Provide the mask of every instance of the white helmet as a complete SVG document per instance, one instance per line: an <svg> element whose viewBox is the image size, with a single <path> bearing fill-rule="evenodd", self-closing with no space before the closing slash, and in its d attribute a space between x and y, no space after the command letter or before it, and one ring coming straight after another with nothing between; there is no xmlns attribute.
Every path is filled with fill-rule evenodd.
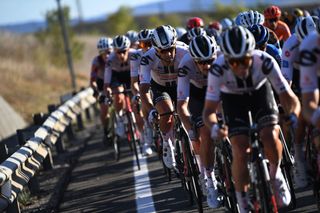
<svg viewBox="0 0 320 213"><path fill-rule="evenodd" d="M222 31L223 31L232 27L233 25L233 24L232 20L228 18L225 18L221 20L220 23L222 27Z"/></svg>
<svg viewBox="0 0 320 213"><path fill-rule="evenodd" d="M206 30L205 32L204 28L200 27L196 27L194 28L193 28L189 30L188 31L188 37L190 40L195 37L201 35L206 35Z"/></svg>
<svg viewBox="0 0 320 213"><path fill-rule="evenodd" d="M153 30L148 29L145 29L141 30L138 34L138 40L141 41L147 41L151 39L152 31Z"/></svg>
<svg viewBox="0 0 320 213"><path fill-rule="evenodd" d="M235 26L234 28L228 29L222 34L221 39L220 46L224 54L229 57L235 58L239 58L244 56L247 54L252 52L255 48L255 39L251 32L247 29L241 26Z"/></svg>
<svg viewBox="0 0 320 213"><path fill-rule="evenodd" d="M112 49L113 48L112 43L113 42L111 38L106 37L102 37L98 40L97 44L97 48L99 52Z"/></svg>
<svg viewBox="0 0 320 213"><path fill-rule="evenodd" d="M308 17L304 17L299 21L298 21L295 27L295 34L296 34L299 41L301 41L309 34L313 31L316 30L320 33L319 18L315 16L306 16Z"/></svg>
<svg viewBox="0 0 320 213"><path fill-rule="evenodd" d="M162 25L153 30L152 39L152 43L155 48L160 49L167 49L175 45L177 40L177 33L175 29L172 26L168 25Z"/></svg>
<svg viewBox="0 0 320 213"><path fill-rule="evenodd" d="M249 11L244 12L240 13L236 19L237 21L242 26L246 27L250 27L255 24L263 24L264 22L264 15L256 11L249 10Z"/></svg>
<svg viewBox="0 0 320 213"><path fill-rule="evenodd" d="M194 60L199 60L199 61L211 59L217 56L217 45L215 39L212 37L204 35L199 35L201 36L197 36L192 39L189 45L189 50L190 54Z"/></svg>
<svg viewBox="0 0 320 213"><path fill-rule="evenodd" d="M128 37L131 43L134 43L138 41L138 33L137 32L133 30L129 30L125 35L127 37Z"/></svg>
<svg viewBox="0 0 320 213"><path fill-rule="evenodd" d="M129 48L131 43L128 37L127 37L123 35L120 35L116 36L113 40L113 47L116 49L122 50L127 49Z"/></svg>

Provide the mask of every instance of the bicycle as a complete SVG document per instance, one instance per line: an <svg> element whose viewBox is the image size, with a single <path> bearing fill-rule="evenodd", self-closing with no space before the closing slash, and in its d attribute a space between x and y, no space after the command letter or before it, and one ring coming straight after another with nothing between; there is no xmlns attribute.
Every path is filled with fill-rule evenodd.
<svg viewBox="0 0 320 213"><path fill-rule="evenodd" d="M126 109L124 115L124 123L126 127L127 138L131 149L133 150L135 156L138 169L139 171L140 169L140 165L138 151L137 145L138 146L140 147L140 140L138 136L138 134L135 117L131 107L131 99L129 93L130 95L131 91L130 89L125 89L122 91L117 93L121 93L125 95L125 101ZM141 152L141 147L140 150Z"/></svg>
<svg viewBox="0 0 320 213"><path fill-rule="evenodd" d="M320 177L318 167L317 158L318 152L313 141L314 137L319 137L320 133L319 130L313 129L313 130L309 128L308 131L306 143L306 159L308 167L308 175L311 179L312 185L313 194L316 200L317 207L320 212Z"/></svg>
<svg viewBox="0 0 320 213"><path fill-rule="evenodd" d="M251 150L248 163L248 167L250 180L249 188L248 193L249 191L249 207L251 211L256 212L262 212L269 213L274 212L272 213L278 212L276 200L271 185L269 172L268 167L268 161L264 157L261 146L260 142L257 128L257 124L253 122L251 111L248 111L250 128L249 132L250 146Z"/></svg>
<svg viewBox="0 0 320 213"><path fill-rule="evenodd" d="M193 150L192 144L188 134L178 114L175 111L171 112L160 114L160 116L173 115L174 119L175 145L175 152L176 166L179 173L179 176L182 182L183 187L188 191L190 204L193 205L194 199L196 201L198 212L203 212L203 207L202 203L203 197L200 184L199 183L199 175L200 173L198 164L196 160L195 154Z"/></svg>

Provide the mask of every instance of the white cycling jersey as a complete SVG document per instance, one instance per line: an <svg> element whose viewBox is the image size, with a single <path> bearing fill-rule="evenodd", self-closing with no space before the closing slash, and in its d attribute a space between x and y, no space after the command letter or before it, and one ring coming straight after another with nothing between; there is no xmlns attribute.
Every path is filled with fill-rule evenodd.
<svg viewBox="0 0 320 213"><path fill-rule="evenodd" d="M305 93L312 92L318 89L319 85L318 84L318 79L320 75L320 35L315 31L310 34L301 42L300 49L300 85L302 93Z"/></svg>
<svg viewBox="0 0 320 213"><path fill-rule="evenodd" d="M196 87L201 89L206 87L207 85L207 76L203 75L194 61L190 54L188 53L189 54L185 54L181 61L179 65L178 79L177 94L177 100L186 100L189 98L190 92L190 83L194 85Z"/></svg>
<svg viewBox="0 0 320 213"><path fill-rule="evenodd" d="M213 65L210 71L208 78L208 83L206 97L207 100L218 101L220 100L220 92L232 94L239 94L250 93L251 91L258 90L268 79L278 94L279 94L290 89L290 86L281 73L280 68L275 59L267 53L259 50L254 50L252 53L253 60L249 76L245 79L241 79L235 76L233 72L226 61L224 55L220 55Z"/></svg>
<svg viewBox="0 0 320 213"><path fill-rule="evenodd" d="M143 54L144 53L142 49L138 49L136 50L134 51L136 52L133 52L130 58L130 76L133 77L138 77L140 72L140 61Z"/></svg>
<svg viewBox="0 0 320 213"><path fill-rule="evenodd" d="M189 47L178 44L176 46L176 53L173 64L170 66L164 66L161 61L161 59L157 56L157 52L154 48L150 48L143 56L141 59L140 66L140 72L141 70L140 79L140 84L150 84L151 79L157 83L158 84L164 86L172 86L176 84L179 64L184 55L188 53L188 48Z"/></svg>
<svg viewBox="0 0 320 213"><path fill-rule="evenodd" d="M110 84L112 75L112 72L126 72L130 71L130 60L131 56L135 51L135 50L130 48L129 51L128 60L125 62L121 62L118 58L115 51L111 53L106 64L104 76L104 83L106 84Z"/></svg>
<svg viewBox="0 0 320 213"><path fill-rule="evenodd" d="M299 47L300 43L296 35L297 34L292 34L285 42L282 49L282 54L281 56L282 60L281 71L286 80L290 82L291 80L292 82L293 74L293 68L294 68L298 69L299 67L298 62L299 64Z"/></svg>

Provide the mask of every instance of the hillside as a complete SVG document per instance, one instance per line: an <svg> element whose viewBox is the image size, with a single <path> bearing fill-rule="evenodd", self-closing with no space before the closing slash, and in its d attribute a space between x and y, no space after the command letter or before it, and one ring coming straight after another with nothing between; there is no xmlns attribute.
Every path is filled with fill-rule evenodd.
<svg viewBox="0 0 320 213"><path fill-rule="evenodd" d="M0 95L27 121L32 122L32 114L40 112L47 112L47 104L58 104L60 95L71 91L71 84L69 72L67 67L58 68L48 62L48 56L45 46L41 46L32 35L18 35L7 33L0 33ZM84 42L85 46L84 56L82 60L74 63L78 88L82 86L88 86L90 65L92 58L96 52L95 51L96 37L83 36L78 38L80 41Z"/></svg>

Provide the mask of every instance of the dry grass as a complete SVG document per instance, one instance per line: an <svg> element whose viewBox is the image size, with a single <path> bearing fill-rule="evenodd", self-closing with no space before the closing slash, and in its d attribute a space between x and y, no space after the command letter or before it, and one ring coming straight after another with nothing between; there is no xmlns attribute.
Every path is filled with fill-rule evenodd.
<svg viewBox="0 0 320 213"><path fill-rule="evenodd" d="M40 112L47 112L47 105L52 104L58 104L60 95L71 91L71 82L69 72L67 67L63 68L58 68L50 64L47 59L49 57L46 51L46 47L39 45L34 37L30 35L16 35L2 32L0 35L0 95L4 97L19 114L28 122L32 122L32 114ZM74 62L78 88L82 86L88 86L91 60L95 53L95 44L96 38L85 37L81 37L81 41L85 43L85 47L84 58L78 62Z"/></svg>

